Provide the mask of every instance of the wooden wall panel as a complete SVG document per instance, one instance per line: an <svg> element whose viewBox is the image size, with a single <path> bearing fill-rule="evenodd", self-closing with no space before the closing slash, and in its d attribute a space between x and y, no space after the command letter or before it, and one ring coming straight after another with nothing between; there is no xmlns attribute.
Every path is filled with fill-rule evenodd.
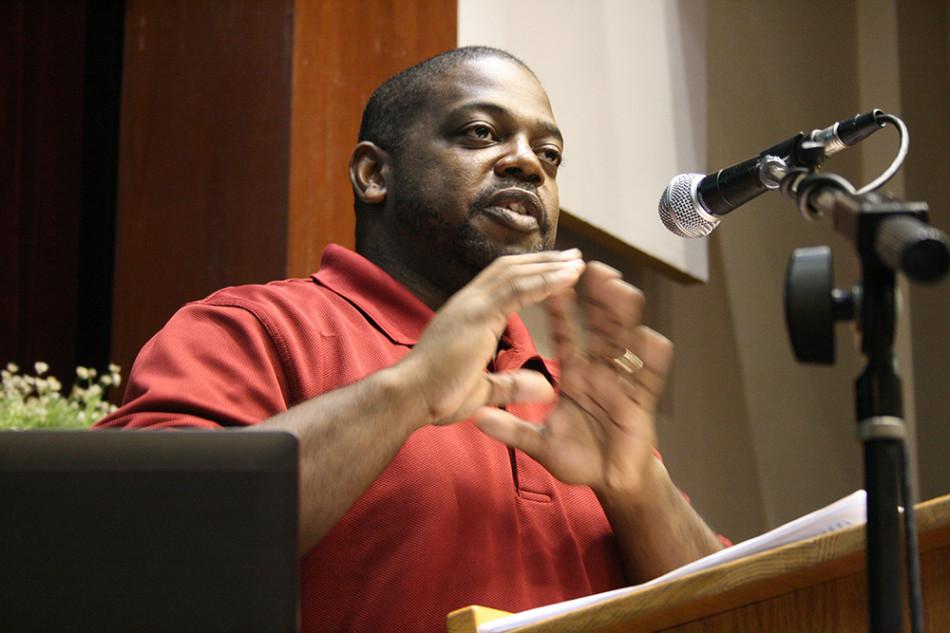
<svg viewBox="0 0 950 633"><path fill-rule="evenodd" d="M123 79L114 300L113 357L127 367L143 343L183 304L227 285L261 281L282 277L285 267L293 0L211 2L187 0L132 0L127 5Z"/></svg>
<svg viewBox="0 0 950 633"><path fill-rule="evenodd" d="M353 197L347 174L348 159L357 139L362 109L373 90L382 80L406 67L456 45L457 0L368 0L361 2L343 2L332 0L297 0L294 30L293 108L289 232L287 271L290 276L307 275L318 268L320 255L325 245L333 241L352 248L354 241Z"/></svg>

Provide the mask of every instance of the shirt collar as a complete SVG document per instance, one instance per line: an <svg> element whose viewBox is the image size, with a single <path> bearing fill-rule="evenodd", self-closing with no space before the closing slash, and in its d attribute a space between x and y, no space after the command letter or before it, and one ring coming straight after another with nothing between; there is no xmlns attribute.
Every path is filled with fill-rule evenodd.
<svg viewBox="0 0 950 633"><path fill-rule="evenodd" d="M410 346L415 344L434 313L430 308L383 270L361 255L336 244L329 244L324 251L319 271L311 276L315 282L333 291L354 305L388 337L395 343ZM543 362L544 367L552 377L557 377L557 364L541 358L523 321L516 315L511 315L501 341L496 365L499 370L512 369L523 366L532 359Z"/></svg>
<svg viewBox="0 0 950 633"><path fill-rule="evenodd" d="M507 327L500 340L498 353L495 361L496 369L501 371L533 365L530 368L542 371L547 374L549 379L556 383L559 377L559 364L555 361L543 358L537 350L528 330L521 318L516 313L508 318Z"/></svg>
<svg viewBox="0 0 950 633"><path fill-rule="evenodd" d="M423 329L434 314L432 310L384 271L361 255L336 244L330 244L324 250L319 271L311 276L317 283L330 289L354 305L385 334L397 344L412 345L416 343Z"/></svg>

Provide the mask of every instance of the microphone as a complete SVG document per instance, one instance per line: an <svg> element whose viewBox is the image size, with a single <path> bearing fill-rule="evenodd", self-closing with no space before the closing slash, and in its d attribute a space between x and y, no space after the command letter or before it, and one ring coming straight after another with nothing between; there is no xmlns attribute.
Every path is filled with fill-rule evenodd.
<svg viewBox="0 0 950 633"><path fill-rule="evenodd" d="M681 237L688 238L704 237L712 232L718 225L722 216L766 191L779 188L789 166L814 167L826 158L863 140L885 125L881 109L875 109L808 134L801 132L765 150L755 157L708 175L690 173L675 176L660 197L658 209L661 220L668 230Z"/></svg>

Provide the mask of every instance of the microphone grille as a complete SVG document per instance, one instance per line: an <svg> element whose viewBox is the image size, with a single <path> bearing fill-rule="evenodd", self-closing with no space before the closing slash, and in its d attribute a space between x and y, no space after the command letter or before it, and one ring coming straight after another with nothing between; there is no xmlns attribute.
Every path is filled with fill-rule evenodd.
<svg viewBox="0 0 950 633"><path fill-rule="evenodd" d="M697 195L698 184L705 177L701 174L681 174L674 177L661 196L658 206L659 217L668 230L679 236L686 238L694 238L708 236L718 225L720 220L703 209Z"/></svg>

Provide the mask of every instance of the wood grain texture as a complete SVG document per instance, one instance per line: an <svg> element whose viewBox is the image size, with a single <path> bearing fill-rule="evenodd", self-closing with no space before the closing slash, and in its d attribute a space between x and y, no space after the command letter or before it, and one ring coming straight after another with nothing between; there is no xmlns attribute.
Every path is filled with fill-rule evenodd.
<svg viewBox="0 0 950 633"><path fill-rule="evenodd" d="M353 247L355 223L352 192L348 177L348 160L356 141L363 107L377 85L396 72L456 45L457 6L455 0L368 0L361 2L341 2L333 0L297 0L295 4L290 202L287 270L288 276L303 276L317 270L323 247L332 242Z"/></svg>
<svg viewBox="0 0 950 633"><path fill-rule="evenodd" d="M289 134L292 0L218 2L183 0L132 0L127 4L122 93L113 323L113 356L127 368L137 351L179 306L225 286L280 278L285 274L287 189L290 139Z"/></svg>
<svg viewBox="0 0 950 633"><path fill-rule="evenodd" d="M864 569L864 526L859 526L790 545L703 571L535 624L514 629L519 633L562 633L580 631L603 633L722 633L740 631L768 631L772 633L846 633L866 631L866 593ZM932 631L944 631L950 619L950 495L917 505L926 614Z"/></svg>
<svg viewBox="0 0 950 633"><path fill-rule="evenodd" d="M354 245L353 199L346 170L365 101L378 83L403 68L456 44L456 6L453 0L371 0L355 3L326 0L231 0L130 0L127 8L123 76L113 321L113 358L127 368L139 349L179 306L225 286L306 275L317 269L323 247L329 242Z"/></svg>
<svg viewBox="0 0 950 633"><path fill-rule="evenodd" d="M447 633L466 633L470 631L475 631L479 625L511 614L508 612L481 606L472 606L452 612L449 616L447 622Z"/></svg>

